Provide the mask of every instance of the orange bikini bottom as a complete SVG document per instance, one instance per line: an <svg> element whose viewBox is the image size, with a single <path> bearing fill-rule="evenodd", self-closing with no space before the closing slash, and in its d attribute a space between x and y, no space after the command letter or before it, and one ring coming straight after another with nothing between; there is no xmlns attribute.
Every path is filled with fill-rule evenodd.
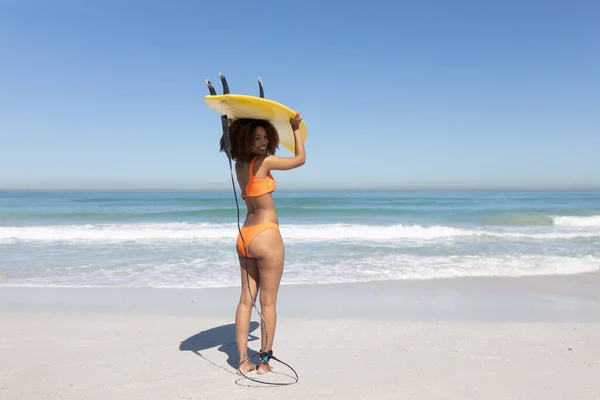
<svg viewBox="0 0 600 400"><path fill-rule="evenodd" d="M263 223L248 227L241 226L241 234L242 235L238 234L237 241L237 248L241 255L245 255L249 258L253 258L249 251L249 247L251 242L257 235L266 230L271 229L280 229L277 223L270 222ZM245 251L244 244L248 252Z"/></svg>

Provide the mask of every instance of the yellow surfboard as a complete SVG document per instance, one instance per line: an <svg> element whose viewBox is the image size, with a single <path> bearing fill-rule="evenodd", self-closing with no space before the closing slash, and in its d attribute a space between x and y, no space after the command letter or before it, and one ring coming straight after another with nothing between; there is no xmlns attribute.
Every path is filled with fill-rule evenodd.
<svg viewBox="0 0 600 400"><path fill-rule="evenodd" d="M222 95L207 95L204 99L207 105L222 115L227 115L228 118L234 119L246 118L267 120L275 127L278 132L281 145L293 153L295 153L295 141L293 132L289 120L295 116L295 111L280 103L267 99L255 96L236 94L224 94ZM307 128L304 119L300 125L300 133L304 143L307 137Z"/></svg>

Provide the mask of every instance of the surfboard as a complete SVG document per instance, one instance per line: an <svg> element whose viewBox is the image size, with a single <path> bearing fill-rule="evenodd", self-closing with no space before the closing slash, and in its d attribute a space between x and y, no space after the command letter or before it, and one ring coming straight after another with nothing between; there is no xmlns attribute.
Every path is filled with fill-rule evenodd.
<svg viewBox="0 0 600 400"><path fill-rule="evenodd" d="M204 99L206 104L215 111L232 119L248 118L253 119L263 119L269 121L279 133L280 145L295 154L295 139L289 120L295 116L295 111L282 104L272 100L254 96L238 94L224 94L222 95L207 95ZM307 138L307 126L302 119L299 129L303 143Z"/></svg>

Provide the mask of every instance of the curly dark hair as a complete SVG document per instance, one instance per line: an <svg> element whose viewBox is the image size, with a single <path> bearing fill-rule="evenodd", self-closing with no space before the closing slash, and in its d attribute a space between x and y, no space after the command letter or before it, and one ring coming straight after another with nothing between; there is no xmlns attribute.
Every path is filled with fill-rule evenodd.
<svg viewBox="0 0 600 400"><path fill-rule="evenodd" d="M254 155L251 150L254 142L254 133L257 127L261 126L265 129L268 139L267 154L275 154L279 144L279 136L277 131L271 123L265 120L255 119L243 119L234 120L229 127L229 134L231 146L231 158L236 161L250 162ZM223 134L220 141L220 151L225 152L225 138Z"/></svg>

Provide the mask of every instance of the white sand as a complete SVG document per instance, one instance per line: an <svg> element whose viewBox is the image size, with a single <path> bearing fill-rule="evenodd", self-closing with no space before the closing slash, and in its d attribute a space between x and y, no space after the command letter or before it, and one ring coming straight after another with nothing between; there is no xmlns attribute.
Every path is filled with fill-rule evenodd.
<svg viewBox="0 0 600 400"><path fill-rule="evenodd" d="M340 285L282 286L275 355L292 365L301 378L297 384L278 388L252 382L233 374L237 363L233 319L238 293L236 288L201 290L0 288L0 399L308 399L319 398L354 399L600 399L600 281L598 274L514 279L461 279ZM254 378L290 383L290 370L274 361L274 373ZM257 351L259 330L254 322L250 348Z"/></svg>

